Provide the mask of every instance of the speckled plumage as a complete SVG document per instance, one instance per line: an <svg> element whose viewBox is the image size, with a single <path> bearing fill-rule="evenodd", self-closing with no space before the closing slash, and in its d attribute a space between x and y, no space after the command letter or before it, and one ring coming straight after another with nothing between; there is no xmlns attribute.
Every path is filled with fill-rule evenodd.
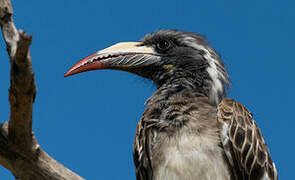
<svg viewBox="0 0 295 180"><path fill-rule="evenodd" d="M249 180L273 180L277 179L277 172L266 145L259 129L252 118L252 116L243 105L232 99L224 98L225 94L225 89L228 84L228 76L225 70L224 66L219 57L212 48L207 45L199 36L191 36L185 33L180 35L173 31L175 37L184 36L178 39L187 46L191 46L197 50L201 51L202 57L191 57L197 64L195 68L186 66L190 72L195 71L198 72L192 73L195 77L186 76L183 70L178 74L178 69L170 73L178 75L172 76L165 74L168 77L159 85L157 90L147 102L145 111L137 127L136 136L134 146L134 159L136 168L137 180ZM216 76L212 77L208 70L209 64L208 57L214 58L218 66ZM219 78L222 87L215 91L212 98L212 93L209 93L214 86L210 85L214 83L213 78ZM159 32L148 36L153 37L166 32ZM194 65L191 61L188 66ZM191 40L188 44L187 39Z"/></svg>
<svg viewBox="0 0 295 180"><path fill-rule="evenodd" d="M273 180L277 179L277 174L276 169L272 161L267 147L259 129L252 118L252 116L243 105L232 99L224 98L217 108L210 103L207 97L200 94L184 88L180 86L178 90L173 91L168 88L160 89L148 100L146 110L138 125L134 146L134 159L136 167L137 180L156 180L161 179L182 180L210 180L214 179L219 180L244 180L248 179L257 180ZM222 133L225 123L228 128Z"/></svg>
<svg viewBox="0 0 295 180"><path fill-rule="evenodd" d="M152 80L158 88L146 104L146 109L137 126L133 152L137 180L278 180L277 172L260 130L252 118L252 114L242 105L233 99L225 98L226 90L230 83L226 69L218 54L208 44L204 37L195 33L172 30L161 30L151 34L147 34L140 42L119 43L106 49L97 52L85 58L70 69L64 76L71 75L86 71L98 69L113 69L127 71Z"/></svg>
<svg viewBox="0 0 295 180"><path fill-rule="evenodd" d="M180 86L178 91L172 91L168 92L169 96L161 97L162 93L156 94L147 102L147 108L137 128L137 132L134 147L134 158L137 169L137 180L148 180L153 179L158 180L169 179L173 180L188 179L211 179L222 180L229 179L230 175L227 164L223 157L223 149L219 146L220 142L218 135L219 133L219 125L216 119L216 108L210 104L208 98L203 95L184 88Z"/></svg>

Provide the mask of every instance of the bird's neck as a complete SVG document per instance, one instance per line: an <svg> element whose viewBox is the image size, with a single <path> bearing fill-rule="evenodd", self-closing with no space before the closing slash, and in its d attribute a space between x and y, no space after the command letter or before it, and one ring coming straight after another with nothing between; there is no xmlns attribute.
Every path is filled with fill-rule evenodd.
<svg viewBox="0 0 295 180"><path fill-rule="evenodd" d="M164 96L162 97L168 98L173 95L178 94L189 92L193 94L196 94L201 95L208 98L210 103L216 107L219 102L223 97L224 93L221 98L221 95L217 93L212 93L211 89L212 87L210 80L204 80L203 78L189 77L188 76L184 77L180 76L181 77L170 79L166 79L166 81L158 86L157 90L156 91L151 98L159 96Z"/></svg>
<svg viewBox="0 0 295 180"><path fill-rule="evenodd" d="M195 95L199 96L208 97L207 96L203 89L197 86L188 79L182 78L178 79L174 79L170 81L168 81L157 88L156 90L146 103L147 107L152 106L156 104L165 105L166 107L167 102L172 99L176 96L180 96L178 97L184 96L184 94L190 94L190 96L195 96Z"/></svg>
<svg viewBox="0 0 295 180"><path fill-rule="evenodd" d="M192 112L203 110L204 106L209 104L209 98L199 91L195 86L188 82L181 80L176 82L167 84L159 87L149 99L146 104L146 109L144 113L144 121L148 123L155 124L163 129L164 128L170 132L174 132L181 127L190 120ZM200 123L202 122L197 122L196 127L197 129L201 127Z"/></svg>

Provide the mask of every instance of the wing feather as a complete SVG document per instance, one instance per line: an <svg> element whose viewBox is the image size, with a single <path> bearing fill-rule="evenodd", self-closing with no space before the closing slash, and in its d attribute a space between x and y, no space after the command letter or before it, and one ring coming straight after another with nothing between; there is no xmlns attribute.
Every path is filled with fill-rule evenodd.
<svg viewBox="0 0 295 180"><path fill-rule="evenodd" d="M151 137L149 135L150 128L145 128L146 124L142 119L138 124L137 126L135 139L133 149L133 156L136 172L136 179L139 180L152 180L152 174L153 176L152 170L150 156L150 151L149 138L147 137Z"/></svg>
<svg viewBox="0 0 295 180"><path fill-rule="evenodd" d="M237 179L266 180L278 180L277 171L275 166L272 160L267 146L262 136L262 133L253 119L252 115L242 104L232 99L226 98L218 105L218 120L222 126L222 130L220 134L222 145L224 149L226 157L230 167L232 168L233 176Z"/></svg>

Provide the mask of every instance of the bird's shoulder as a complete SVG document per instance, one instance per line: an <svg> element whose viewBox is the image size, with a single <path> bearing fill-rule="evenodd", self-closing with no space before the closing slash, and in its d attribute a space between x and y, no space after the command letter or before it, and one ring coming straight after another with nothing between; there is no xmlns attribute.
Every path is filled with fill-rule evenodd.
<svg viewBox="0 0 295 180"><path fill-rule="evenodd" d="M217 119L221 126L221 130L220 134L222 147L223 146L226 158L231 169L233 169L233 174L236 179L273 180L277 180L277 173L276 168L272 160L267 146L262 135L261 131L253 119L253 115L249 112L245 106L233 99L228 98L224 98L218 106Z"/></svg>

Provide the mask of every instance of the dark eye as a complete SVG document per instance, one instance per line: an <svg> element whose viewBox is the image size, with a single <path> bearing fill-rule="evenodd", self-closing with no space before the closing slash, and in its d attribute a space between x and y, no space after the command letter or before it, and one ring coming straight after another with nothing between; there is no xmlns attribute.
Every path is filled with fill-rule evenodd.
<svg viewBox="0 0 295 180"><path fill-rule="evenodd" d="M157 48L162 51L165 51L169 49L170 47L170 42L165 40L162 40L157 43Z"/></svg>

